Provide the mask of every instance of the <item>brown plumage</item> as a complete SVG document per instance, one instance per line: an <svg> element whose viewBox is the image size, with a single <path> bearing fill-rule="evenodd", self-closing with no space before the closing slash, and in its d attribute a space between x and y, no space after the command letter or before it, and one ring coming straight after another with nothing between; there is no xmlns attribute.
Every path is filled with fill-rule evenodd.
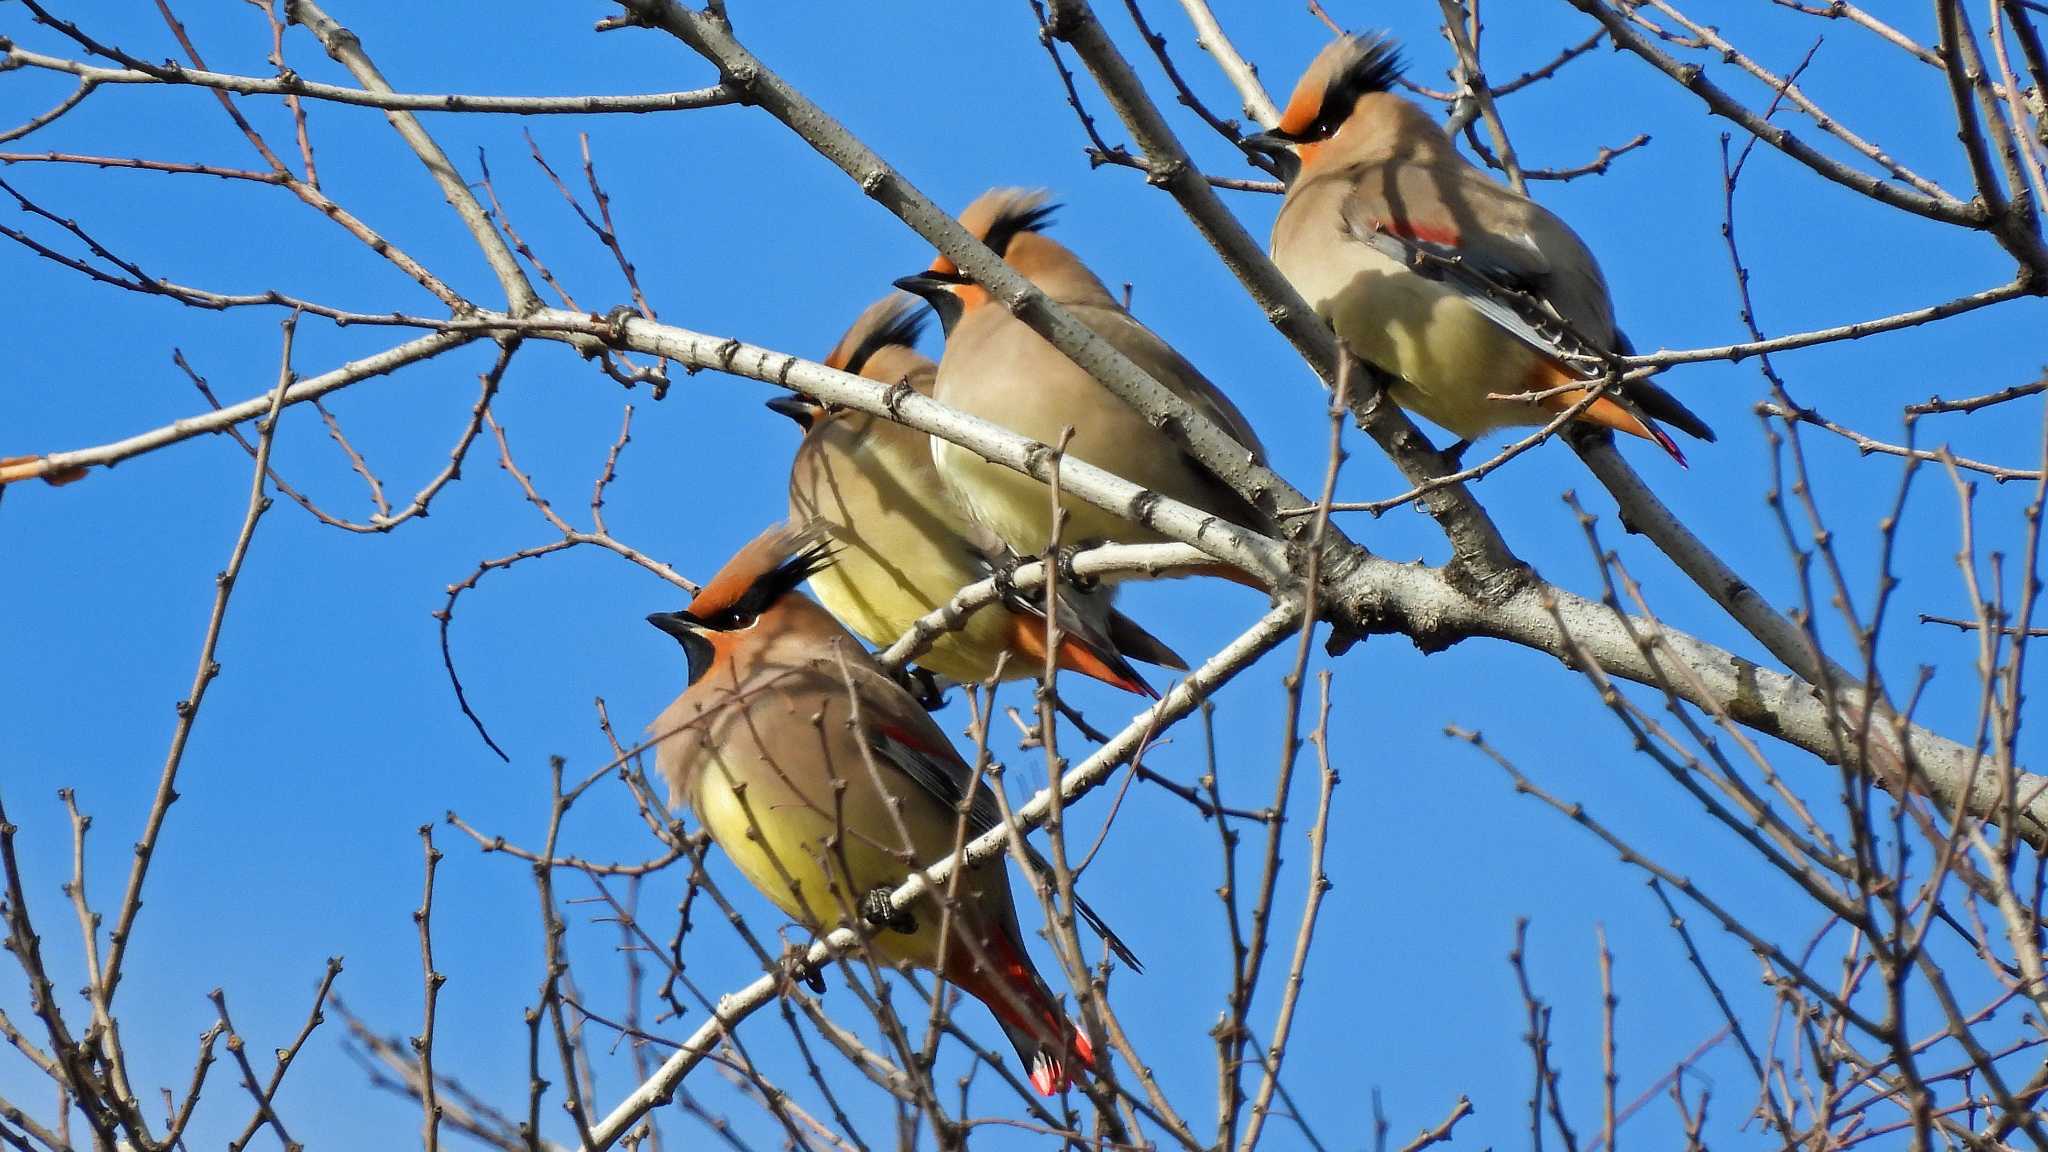
<svg viewBox="0 0 2048 1152"><path fill-rule="evenodd" d="M1248 527L1264 528L1265 518L1138 413L972 283L964 281L950 260L941 255L924 274L897 282L931 300L947 330L933 395L941 402L1044 443L1056 444L1065 425L1075 429L1067 453L1147 488ZM1042 232L1052 209L1042 191L997 188L976 200L960 216L962 223L1051 299L1244 445L1256 460L1264 457L1258 438L1237 408L1187 361L1126 311L1074 254ZM1020 555L1041 554L1051 534L1051 502L1045 484L936 439L932 449L941 474L972 518ZM1063 493L1066 543L1159 541L1158 533Z"/></svg>
<svg viewBox="0 0 2048 1152"><path fill-rule="evenodd" d="M1599 368L1573 363L1574 354L1624 351L1606 283L1592 254L1570 228L1542 206L1490 178L1458 153L1451 139L1424 110L1390 90L1400 68L1396 46L1385 38L1353 34L1324 48L1297 85L1279 125L1251 141L1254 147L1291 151L1300 161L1272 235L1273 260L1355 355L1401 378L1390 392L1396 401L1469 441L1505 425L1540 424L1585 398L1578 386L1599 378ZM1656 423L1661 419L1700 439L1712 441L1713 431L1663 389L1640 379L1594 401L1578 418L1654 441L1683 463L1683 455ZM1488 399L1488 394L1564 390L1536 403Z"/></svg>
<svg viewBox="0 0 2048 1152"><path fill-rule="evenodd" d="M893 643L917 620L947 603L962 587L987 577L1001 544L966 520L941 481L927 435L864 412L828 408L794 394L769 404L806 429L792 465L789 487L791 520L814 530L833 547L835 563L812 575L810 589L847 627L878 647ZM990 605L972 614L961 628L941 635L917 662L933 672L967 684L1000 675L1012 679L1043 674L1046 628L1035 596ZM1062 592L1058 666L1136 693L1154 694L1125 655L1184 670L1178 655L1110 606L1111 589ZM824 361L830 366L930 395L937 366L915 350L924 311L910 296L894 295L867 308Z"/></svg>
<svg viewBox="0 0 2048 1152"><path fill-rule="evenodd" d="M1049 1095L1066 1086L1069 1069L1093 1067L1093 1048L1070 1024L1028 957L1000 857L961 874L947 939L940 935L941 910L930 897L904 917L884 918L874 899L901 884L909 872L899 853L928 864L952 853L961 803L970 793L968 835L975 836L1000 822L999 805L924 710L823 609L795 589L827 561L822 544L791 526L780 524L744 547L682 612L651 615L648 620L683 644L689 665L690 685L650 727L658 765L675 802L685 803L742 874L783 912L818 930L866 916L887 924L868 943L880 959L934 969L991 1008L1039 1090Z"/></svg>

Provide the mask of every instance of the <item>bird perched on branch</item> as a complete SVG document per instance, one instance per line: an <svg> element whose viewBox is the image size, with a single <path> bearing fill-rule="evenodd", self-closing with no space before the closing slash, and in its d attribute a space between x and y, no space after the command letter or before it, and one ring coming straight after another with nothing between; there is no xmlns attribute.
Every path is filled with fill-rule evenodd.
<svg viewBox="0 0 2048 1152"><path fill-rule="evenodd" d="M823 609L795 589L828 561L825 546L806 533L782 524L746 544L682 611L650 615L649 622L681 643L689 666L689 686L649 728L659 770L670 785L671 801L685 803L742 874L781 910L816 930L863 919L880 927L868 945L882 961L929 968L987 1005L1011 1040L1037 1091L1050 1096L1067 1086L1072 1068L1094 1068L1093 1047L1066 1017L1027 955L1001 857L972 867L955 878L954 904L943 910L935 893L900 911L887 898L916 865L932 864L953 853L963 817L969 839L1001 824L999 802L919 705ZM1127 964L1131 955L1094 914L1076 906Z"/></svg>
<svg viewBox="0 0 2048 1152"><path fill-rule="evenodd" d="M961 589L992 574L1001 543L968 521L943 485L934 462L931 437L878 416L824 406L798 393L769 400L768 405L806 430L790 471L789 498L792 522L813 528L832 548L835 562L810 576L811 591L847 627L878 647L893 644L918 620L950 602ZM959 628L940 634L916 663L930 671L964 683L1043 675L1047 639L1042 596L1013 595L973 612ZM1167 646L1110 606L1111 590L1063 590L1057 598L1061 632L1056 665L1129 691L1156 696L1126 656L1184 671L1186 664ZM908 296L894 295L867 308L824 361L829 366L931 395L936 365L914 349L924 320L924 309Z"/></svg>
<svg viewBox="0 0 2048 1152"><path fill-rule="evenodd" d="M1300 161L1271 236L1272 259L1354 355L1399 378L1390 390L1393 400L1469 441L1505 425L1541 425L1584 400L1607 372L1606 357L1628 350L1615 326L1610 293L1592 253L1566 224L1534 201L1498 183L1458 153L1449 135L1420 107L1392 91L1401 69L1397 45L1382 36L1355 33L1332 42L1308 66L1276 127L1246 140L1254 149L1293 154ZM1669 393L1646 380L1630 380L1581 409L1576 419L1655 441L1683 465L1684 456L1658 421L1710 442L1713 431ZM1530 400L1488 398L1528 392Z"/></svg>
<svg viewBox="0 0 2048 1152"><path fill-rule="evenodd" d="M933 303L947 336L932 395L937 401L1052 446L1072 427L1066 454L1236 524L1263 530L1267 518L1189 455L1168 433L1113 393L967 278L943 253L924 272L895 282ZM1100 280L1068 249L1042 233L1054 209L1043 190L995 189L975 200L959 217L962 224L1053 301L1243 445L1250 461L1263 460L1263 448L1245 418L1214 384L1122 307ZM1052 535L1052 506L1045 483L934 438L933 450L939 471L971 517L1021 556L1042 555ZM1165 538L1155 531L1062 492L1060 505L1068 514L1062 542L1155 542ZM1231 569L1216 573L1251 580Z"/></svg>

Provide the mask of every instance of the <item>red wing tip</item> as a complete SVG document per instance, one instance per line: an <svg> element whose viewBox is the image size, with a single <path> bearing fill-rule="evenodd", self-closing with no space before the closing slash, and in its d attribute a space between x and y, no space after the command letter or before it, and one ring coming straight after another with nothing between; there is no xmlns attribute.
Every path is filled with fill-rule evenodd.
<svg viewBox="0 0 2048 1152"><path fill-rule="evenodd" d="M1683 468L1689 470L1689 464L1684 454L1671 436L1658 426L1645 421L1646 426L1651 430L1657 443Z"/></svg>
<svg viewBox="0 0 2048 1152"><path fill-rule="evenodd" d="M1096 1068L1096 1058L1092 1044L1085 1032L1077 1024L1073 1031L1072 1046L1078 1061L1085 1067L1092 1069Z"/></svg>
<svg viewBox="0 0 2048 1152"><path fill-rule="evenodd" d="M1064 1069L1057 1058L1048 1049L1041 1049L1034 1058L1030 1072L1030 1081L1035 1090L1043 1097L1053 1097L1068 1086L1068 1080Z"/></svg>

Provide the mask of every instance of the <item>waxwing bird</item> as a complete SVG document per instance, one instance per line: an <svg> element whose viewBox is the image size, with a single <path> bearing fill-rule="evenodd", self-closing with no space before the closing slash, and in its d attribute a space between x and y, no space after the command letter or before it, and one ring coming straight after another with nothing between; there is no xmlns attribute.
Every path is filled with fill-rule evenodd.
<svg viewBox="0 0 2048 1152"><path fill-rule="evenodd" d="M961 588L990 576L1000 544L966 520L939 477L928 435L873 415L824 406L794 393L767 402L806 429L792 465L789 488L791 522L813 529L832 549L834 562L810 576L811 591L848 628L879 648L896 642L916 620L947 604ZM917 662L928 670L963 683L1043 675L1047 634L1041 597L1017 595L971 613L962 627L939 636ZM1183 671L1186 665L1172 650L1109 605L1113 589L1063 590L1056 602L1061 616L1057 666L1139 694L1156 695L1126 659L1127 655ZM917 300L898 294L876 302L865 310L824 361L829 366L930 395L937 366L914 349L926 313Z"/></svg>
<svg viewBox="0 0 2048 1152"><path fill-rule="evenodd" d="M1043 443L1056 444L1065 426L1074 428L1068 453L1146 488L1255 530L1265 530L1268 520L1158 429L960 273L943 254L925 272L896 282L932 302L947 338L932 394L938 401ZM1098 278L1069 250L1042 233L1053 210L1044 191L996 188L976 200L960 216L961 223L1036 287L1243 445L1253 460L1263 460L1263 447L1243 416L1215 385L1122 307ZM1052 507L1046 484L935 438L932 450L941 475L972 518L1021 556L1043 554L1052 532ZM1160 534L1062 492L1061 506L1068 513L1062 543L1160 541Z"/></svg>
<svg viewBox="0 0 2048 1152"><path fill-rule="evenodd" d="M1391 91L1401 69L1397 46L1383 36L1345 35L1321 51L1296 86L1278 126L1247 141L1254 148L1292 153L1300 161L1271 236L1272 259L1354 355L1399 378L1389 391L1395 401L1469 441L1501 426L1542 424L1586 398L1583 386L1602 377L1601 355L1626 351L1604 278L1591 252L1570 228L1545 208L1490 178L1458 153L1450 137L1423 109ZM1581 411L1577 419L1655 441L1683 465L1684 457L1658 420L1708 442L1712 430L1670 394L1645 380L1630 380ZM1488 395L1548 392L1533 402L1488 399Z"/></svg>
<svg viewBox="0 0 2048 1152"><path fill-rule="evenodd" d="M1001 824L999 804L926 713L825 610L795 589L828 561L825 547L804 531L780 524L745 546L681 612L653 614L648 621L681 643L689 666L689 686L649 729L672 802L685 804L744 876L783 912L818 930L863 917L881 928L867 944L880 960L929 968L987 1005L1015 1046L1037 1090L1050 1096L1068 1085L1070 1069L1095 1067L1091 1044L1066 1019L1026 951L1001 857L958 875L957 904L943 915L935 896L903 912L889 908L887 894L909 875L905 857L929 864L953 853L961 801L974 789L967 822L970 837ZM1122 957L1130 956L1090 911L1082 912Z"/></svg>

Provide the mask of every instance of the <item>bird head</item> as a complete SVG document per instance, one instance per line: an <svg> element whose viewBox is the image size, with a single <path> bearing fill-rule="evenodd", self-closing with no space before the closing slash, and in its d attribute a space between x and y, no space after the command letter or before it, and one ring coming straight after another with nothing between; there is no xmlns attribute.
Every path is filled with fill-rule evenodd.
<svg viewBox="0 0 2048 1152"><path fill-rule="evenodd" d="M849 373L870 375L869 368L895 350L913 350L925 327L927 314L921 302L900 294L891 294L866 308L823 361L829 366Z"/></svg>
<svg viewBox="0 0 2048 1152"><path fill-rule="evenodd" d="M890 383L916 376L933 367L931 361L914 350L928 318L923 303L901 294L891 294L866 308L822 362L828 367ZM813 398L795 393L766 400L766 406L808 431L834 411Z"/></svg>
<svg viewBox="0 0 2048 1152"><path fill-rule="evenodd" d="M1398 43L1381 33L1355 33L1338 38L1320 52L1297 83L1278 123L1271 129L1244 139L1244 147L1278 156L1294 156L1304 165L1311 163L1316 152L1361 113L1361 100L1390 92L1403 71Z"/></svg>
<svg viewBox="0 0 2048 1152"><path fill-rule="evenodd" d="M695 684L714 666L742 646L815 617L830 621L821 610L794 590L810 576L831 562L829 546L810 532L785 523L769 529L743 547L681 611L650 614L647 621L682 644L688 661L690 684Z"/></svg>
<svg viewBox="0 0 2048 1152"><path fill-rule="evenodd" d="M1039 235L1060 205L1048 203L1049 193L1041 189L997 188L981 195L959 215L962 226L999 256L1015 265L1024 252L1019 250L1019 238L1029 237L1055 249L1059 245ZM925 298L939 316L943 331L950 333L965 312L989 301L988 293L962 274L952 259L942 253L921 273L894 281L897 287ZM1019 266L1018 271L1030 277L1031 271ZM1023 247L1033 247L1028 240Z"/></svg>

